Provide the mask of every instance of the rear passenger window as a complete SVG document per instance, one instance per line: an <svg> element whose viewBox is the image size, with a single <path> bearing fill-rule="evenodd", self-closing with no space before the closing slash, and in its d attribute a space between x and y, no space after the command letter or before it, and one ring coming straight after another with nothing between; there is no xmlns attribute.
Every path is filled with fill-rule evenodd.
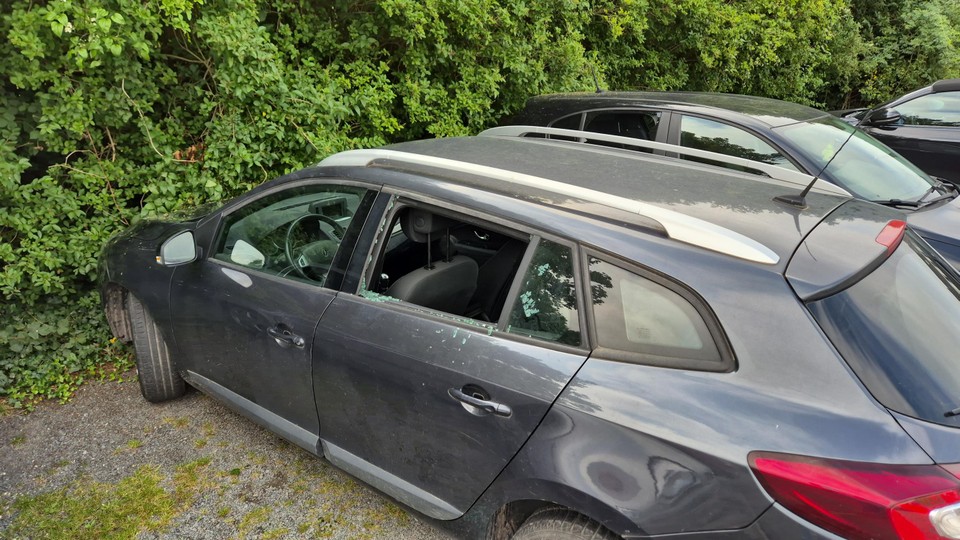
<svg viewBox="0 0 960 540"><path fill-rule="evenodd" d="M580 129L582 113L577 113L558 120L551 125L551 127L565 129L578 130Z"/></svg>
<svg viewBox="0 0 960 540"><path fill-rule="evenodd" d="M705 320L687 298L662 284L595 257L589 257L592 303L599 347L614 351L614 357L673 367L700 367L704 369L719 370L724 369L723 360Z"/></svg>
<svg viewBox="0 0 960 540"><path fill-rule="evenodd" d="M582 343L575 285L573 255L571 248L546 240L541 240L536 249L524 276L519 294L510 314L508 332L567 345L578 346Z"/></svg>
<svg viewBox="0 0 960 540"><path fill-rule="evenodd" d="M582 113L577 113L572 115L562 118L552 123L549 127L556 128L574 130L581 130L581 125ZM560 135L548 135L547 138L571 141L579 141L579 138Z"/></svg>
<svg viewBox="0 0 960 540"><path fill-rule="evenodd" d="M602 133L647 140L655 140L662 113L656 112L610 111L598 113L588 118L584 130L597 133Z"/></svg>

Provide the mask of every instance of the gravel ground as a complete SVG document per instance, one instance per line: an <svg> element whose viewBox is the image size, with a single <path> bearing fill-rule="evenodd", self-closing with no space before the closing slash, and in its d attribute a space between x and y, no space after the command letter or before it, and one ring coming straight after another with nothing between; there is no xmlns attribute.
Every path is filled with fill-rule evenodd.
<svg viewBox="0 0 960 540"><path fill-rule="evenodd" d="M44 404L31 413L0 416L0 537L6 537L16 516L11 505L19 498L32 496L90 480L113 485L148 465L159 472L165 490L175 492L178 467L199 462L194 502L180 512L160 532L142 532L137 538L163 539L182 538L393 538L438 540L450 538L409 514L388 499L325 462L288 443L194 390L183 398L163 404L151 404L142 399L133 373L128 373L124 382L87 383L68 404Z"/></svg>

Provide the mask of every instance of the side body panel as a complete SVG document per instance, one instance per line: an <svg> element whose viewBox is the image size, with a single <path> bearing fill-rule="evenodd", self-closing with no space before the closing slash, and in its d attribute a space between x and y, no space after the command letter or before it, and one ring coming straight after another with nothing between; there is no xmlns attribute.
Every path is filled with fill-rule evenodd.
<svg viewBox="0 0 960 540"><path fill-rule="evenodd" d="M931 460L884 408L866 392L780 276L747 271L738 274L703 272L687 283L696 283L719 319L738 359L734 373L709 373L641 365L591 357L565 389L528 443L458 525L467 532L491 523L498 509L516 501L542 501L574 508L621 535L640 537L699 533L703 535L745 533L773 503L754 478L746 457L752 451L770 451L885 463L930 464ZM816 531L820 529L802 524L782 531Z"/></svg>
<svg viewBox="0 0 960 540"><path fill-rule="evenodd" d="M315 384L323 441L357 457L422 491L431 494L443 503L426 504L415 495L393 494L403 502L435 518L450 519L460 516L495 478L532 433L555 398L582 363L586 354L557 351L500 337L499 331L433 316L407 306L391 305L392 300L380 301L343 294L329 307L314 343L316 361ZM505 405L511 409L510 415L495 415L471 408L452 397L451 390L472 388L488 400Z"/></svg>
<svg viewBox="0 0 960 540"><path fill-rule="evenodd" d="M189 370L218 383L227 389L316 435L318 429L311 378L311 339L317 323L336 292L305 283L263 274L217 261L203 260L177 269L171 293L174 331L181 356L177 366L182 370ZM274 331L287 332L304 340L302 347L278 340L269 334Z"/></svg>

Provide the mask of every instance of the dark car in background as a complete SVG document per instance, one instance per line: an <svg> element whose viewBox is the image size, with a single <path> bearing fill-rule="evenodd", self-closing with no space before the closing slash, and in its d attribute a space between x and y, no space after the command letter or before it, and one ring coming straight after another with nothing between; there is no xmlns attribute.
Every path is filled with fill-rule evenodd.
<svg viewBox="0 0 960 540"><path fill-rule="evenodd" d="M870 115L866 120L862 120L868 109L853 109L833 112L849 122L855 124L905 157L930 175L942 178L956 184L960 184L960 79L950 79L940 81L870 109Z"/></svg>
<svg viewBox="0 0 960 540"><path fill-rule="evenodd" d="M602 92L557 94L531 98L523 110L505 121L505 125L542 126L614 135L729 155L819 177L840 187L857 197L904 210L910 224L956 266L960 267L960 202L956 186L932 178L882 143L833 115L816 109L784 101L744 95L686 92ZM719 166L744 170L748 167L679 154L662 149L582 139L593 144L605 144L712 163Z"/></svg>
<svg viewBox="0 0 960 540"><path fill-rule="evenodd" d="M494 539L793 538L960 538L960 374L954 358L960 347L960 284L957 273L907 226L895 210L814 188L802 209L774 201L797 185L693 162L573 142L517 137L481 136L415 142L343 153L263 185L203 216L141 222L105 245L99 265L105 309L115 336L135 344L141 389L151 402L179 397L188 383L385 493L461 537Z"/></svg>

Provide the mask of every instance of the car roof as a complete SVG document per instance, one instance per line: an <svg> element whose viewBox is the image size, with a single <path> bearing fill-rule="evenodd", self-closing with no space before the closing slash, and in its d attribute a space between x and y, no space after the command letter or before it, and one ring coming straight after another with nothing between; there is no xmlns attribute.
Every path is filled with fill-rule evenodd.
<svg viewBox="0 0 960 540"><path fill-rule="evenodd" d="M960 91L960 78L955 79L947 79L938 81L934 83L931 87L933 93L945 92L952 91Z"/></svg>
<svg viewBox="0 0 960 540"><path fill-rule="evenodd" d="M923 87L892 99L874 108L878 109L887 107L894 108L904 103L925 95L944 92L949 92L960 91L960 79L946 79L935 82L931 85Z"/></svg>
<svg viewBox="0 0 960 540"><path fill-rule="evenodd" d="M356 151L339 154L321 162L320 166L357 165L397 169L445 179L479 189L557 206L583 215L586 208L601 220L607 196L617 201L632 201L656 210L647 213L655 223L663 220L663 212L692 218L754 241L774 254L769 264L784 265L806 234L827 215L849 198L813 191L807 196L807 208L801 210L773 202L774 196L799 192L796 185L700 164L634 152L556 140L488 136L435 139L396 144L377 150ZM601 207L583 205L583 197L591 198L596 193ZM683 231L695 236L703 231ZM688 243L709 247L696 240Z"/></svg>
<svg viewBox="0 0 960 540"><path fill-rule="evenodd" d="M827 116L826 112L802 105L774 99L736 94L684 92L618 91L610 92L590 93L586 92L553 94L535 97L528 100L526 108L514 118L514 123L526 123L524 119L539 115L549 115L551 121L571 113L595 109L617 108L656 107L688 112L699 112L757 127L771 128L808 121Z"/></svg>

